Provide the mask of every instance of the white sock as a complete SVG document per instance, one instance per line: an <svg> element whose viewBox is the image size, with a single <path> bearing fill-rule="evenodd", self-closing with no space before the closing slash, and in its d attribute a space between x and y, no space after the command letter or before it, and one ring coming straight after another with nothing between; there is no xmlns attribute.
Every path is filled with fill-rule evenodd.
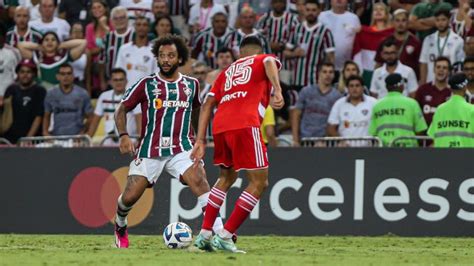
<svg viewBox="0 0 474 266"><path fill-rule="evenodd" d="M226 230L227 229L223 229L217 234L222 238L227 239L231 239L233 234Z"/></svg>
<svg viewBox="0 0 474 266"><path fill-rule="evenodd" d="M115 220L116 224L120 227L123 227L127 225L128 223L127 216L132 207L126 207L122 200L122 195L120 195L117 201L117 211Z"/></svg>
<svg viewBox="0 0 474 266"><path fill-rule="evenodd" d="M210 192L207 192L198 197L198 202L201 208L205 208L207 205L208 199ZM213 226L213 230L214 232L218 232L223 229L223 222L221 217L219 216L217 216Z"/></svg>
<svg viewBox="0 0 474 266"><path fill-rule="evenodd" d="M200 233L204 238L209 239L212 237L212 231L204 229L201 229Z"/></svg>

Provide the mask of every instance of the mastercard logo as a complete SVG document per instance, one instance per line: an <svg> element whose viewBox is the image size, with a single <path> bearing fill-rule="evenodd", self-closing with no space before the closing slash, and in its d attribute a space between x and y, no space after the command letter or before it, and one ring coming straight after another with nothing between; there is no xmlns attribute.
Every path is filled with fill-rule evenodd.
<svg viewBox="0 0 474 266"><path fill-rule="evenodd" d="M87 227L94 228L100 227L110 223L114 223L117 205L117 199L124 189L126 184L129 168L125 167L118 168L112 172L100 167L90 167L81 171L73 180L69 188L68 195L68 204L73 217L81 224ZM147 189L128 215L128 226L131 227L140 224L149 214L152 208L154 199L154 191L151 189Z"/></svg>

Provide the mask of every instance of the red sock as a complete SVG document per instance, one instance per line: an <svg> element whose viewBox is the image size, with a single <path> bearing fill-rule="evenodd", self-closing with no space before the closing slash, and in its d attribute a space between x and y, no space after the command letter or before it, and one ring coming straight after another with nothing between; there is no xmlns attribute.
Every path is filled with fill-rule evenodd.
<svg viewBox="0 0 474 266"><path fill-rule="evenodd" d="M208 203L206 207L202 226L202 229L208 230L212 231L212 228L219 213L220 208L226 196L226 192L224 192L214 187L213 187L210 192L208 200Z"/></svg>
<svg viewBox="0 0 474 266"><path fill-rule="evenodd" d="M243 191L236 203L235 207L231 215L224 226L224 230L225 229L232 234L236 232L241 225L247 218L254 208L258 201L258 198L247 192Z"/></svg>

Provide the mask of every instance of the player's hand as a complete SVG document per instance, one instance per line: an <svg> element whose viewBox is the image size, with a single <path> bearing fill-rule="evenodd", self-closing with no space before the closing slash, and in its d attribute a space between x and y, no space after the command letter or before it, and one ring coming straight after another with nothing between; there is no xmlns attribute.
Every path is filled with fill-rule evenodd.
<svg viewBox="0 0 474 266"><path fill-rule="evenodd" d="M270 103L271 107L276 110L277 110L281 109L284 105L284 100L282 95L281 92L277 92L279 93L275 93L271 96Z"/></svg>
<svg viewBox="0 0 474 266"><path fill-rule="evenodd" d="M123 135L125 136L120 137L119 142L119 146L121 154L127 154L127 153L133 156L135 153L135 147L133 143L133 142L128 135Z"/></svg>
<svg viewBox="0 0 474 266"><path fill-rule="evenodd" d="M306 52L303 48L299 47L295 49L294 52L294 53L296 57L304 57L306 56Z"/></svg>
<svg viewBox="0 0 474 266"><path fill-rule="evenodd" d="M197 167L199 165L205 154L205 148L206 146L203 140L197 140L191 152L190 158L194 161L193 167Z"/></svg>

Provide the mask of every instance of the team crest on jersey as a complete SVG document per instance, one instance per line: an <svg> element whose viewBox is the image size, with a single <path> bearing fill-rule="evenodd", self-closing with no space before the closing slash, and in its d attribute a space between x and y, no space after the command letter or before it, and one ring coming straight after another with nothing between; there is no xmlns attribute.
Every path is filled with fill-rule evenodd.
<svg viewBox="0 0 474 266"><path fill-rule="evenodd" d="M185 85L186 88L188 88L191 83L189 81L185 80L184 79L181 83L184 85Z"/></svg>
<svg viewBox="0 0 474 266"><path fill-rule="evenodd" d="M146 64L150 59L150 57L145 55L144 57L143 55L143 59Z"/></svg>
<svg viewBox="0 0 474 266"><path fill-rule="evenodd" d="M161 146L164 147L169 147L170 145L170 137L162 137L161 140Z"/></svg>
<svg viewBox="0 0 474 266"><path fill-rule="evenodd" d="M190 96L192 92L190 88L189 87L185 87L183 90L187 97L188 96L189 97Z"/></svg>
<svg viewBox="0 0 474 266"><path fill-rule="evenodd" d="M347 116L349 115L349 112L343 112L345 113L342 115Z"/></svg>
<svg viewBox="0 0 474 266"><path fill-rule="evenodd" d="M139 166L141 164L142 160L141 158L138 158L134 160L134 164L137 166Z"/></svg>
<svg viewBox="0 0 474 266"><path fill-rule="evenodd" d="M361 111L364 116L366 116L369 112L369 110L368 109L364 109Z"/></svg>
<svg viewBox="0 0 474 266"><path fill-rule="evenodd" d="M413 53L415 49L414 46L408 45L406 47L406 51L408 55L409 53L409 55Z"/></svg>
<svg viewBox="0 0 474 266"><path fill-rule="evenodd" d="M432 101L432 98L434 98L430 95L426 95L425 97L425 101L428 102Z"/></svg>

